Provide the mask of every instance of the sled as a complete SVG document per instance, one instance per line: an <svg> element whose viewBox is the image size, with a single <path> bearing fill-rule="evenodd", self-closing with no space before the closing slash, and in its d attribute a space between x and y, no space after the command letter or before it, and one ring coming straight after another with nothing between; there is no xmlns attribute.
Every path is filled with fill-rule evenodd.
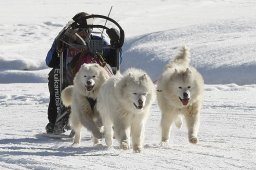
<svg viewBox="0 0 256 170"><path fill-rule="evenodd" d="M89 15L83 18L84 20L83 24L75 20L68 23L59 34L58 37L60 45L59 44L57 49L60 59L60 88L59 92L69 85L73 84L74 72L78 71L78 69L72 70L68 67L77 64L71 62L70 65L66 65L66 60L63 56L63 48L66 47L71 48L78 49L82 51L88 51L95 57L97 62L103 67L111 74L115 74L120 68L122 48L124 41L124 32L122 28L116 21L111 18L107 16L101 15ZM50 136L58 138L56 134L60 134L67 131L72 130L65 127L68 127L68 119L70 112L70 108L66 108L61 102L60 106L61 110L58 114L56 120L54 130L54 135L48 135ZM83 41L83 39L73 31L79 29L89 29L91 32L91 34L102 38L100 39L91 39L87 42ZM104 50L108 50L111 57L106 58L103 54ZM73 37L77 35L80 40L79 43L72 41ZM102 39L110 41L108 45L103 43ZM69 133L72 135L73 131ZM93 25L91 20L93 20Z"/></svg>

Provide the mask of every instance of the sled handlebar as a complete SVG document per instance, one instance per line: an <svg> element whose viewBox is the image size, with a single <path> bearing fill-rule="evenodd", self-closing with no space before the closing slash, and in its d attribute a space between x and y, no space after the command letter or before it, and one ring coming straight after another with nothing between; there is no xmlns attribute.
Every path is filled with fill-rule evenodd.
<svg viewBox="0 0 256 170"><path fill-rule="evenodd" d="M117 35L118 33L114 31L113 32L114 28L109 28L105 26L101 25L85 24L87 25L77 25L79 24L75 21L71 26L73 29L78 28L91 28L91 29L95 28L99 28L106 29L106 31L109 36L111 40L116 39L113 41L117 41L115 43L115 47L120 48L123 46L125 35L123 30L121 26L114 20L113 19L103 15L96 15L92 14L94 15L90 15L83 17L84 20L91 19L91 18L94 19L98 18L103 19L112 23L118 27L120 35ZM111 39L112 38L114 39Z"/></svg>

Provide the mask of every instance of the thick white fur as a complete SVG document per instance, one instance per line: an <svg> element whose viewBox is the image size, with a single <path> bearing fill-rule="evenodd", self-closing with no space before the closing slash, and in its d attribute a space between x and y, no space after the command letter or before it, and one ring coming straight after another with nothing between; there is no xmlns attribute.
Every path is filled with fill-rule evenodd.
<svg viewBox="0 0 256 170"><path fill-rule="evenodd" d="M144 133L145 124L149 113L149 110L155 98L155 88L153 83L149 76L143 71L138 69L131 68L126 71L124 75L118 74L112 77L105 82L102 86L99 93L97 101L97 109L100 113L103 122L104 128L104 133L107 146L110 147L112 146L113 134L113 129L115 138L120 142L120 147L123 149L130 149L130 135L132 139L133 150L136 152L140 152L143 147Z"/></svg>
<svg viewBox="0 0 256 170"><path fill-rule="evenodd" d="M198 143L198 132L200 121L200 112L202 105L204 86L204 82L202 77L198 71L193 67L189 65L189 50L184 46L176 57L173 62L167 64L158 82L157 87L157 98L160 109L162 113L161 123L162 137L162 143L167 145L170 135L170 131L172 123L175 122L177 127L180 127L182 123L180 115L184 116L187 124L188 132L188 138L190 143ZM185 92L188 99L187 98L187 103L183 104L182 99L185 99L184 94Z"/></svg>
<svg viewBox="0 0 256 170"><path fill-rule="evenodd" d="M65 107L66 106L71 106L72 102L72 97L73 89L73 85L71 85L67 87L62 91L61 96L62 101Z"/></svg>
<svg viewBox="0 0 256 170"><path fill-rule="evenodd" d="M95 108L91 108L89 103L88 98L96 99L101 86L109 77L108 73L102 67L97 64L83 64L79 70L74 78L73 83L74 84L67 87L62 91L61 96L62 101L65 106L71 106L71 113L69 118L69 122L72 128L75 132L74 144L79 144L81 140L81 130L82 126L86 127L90 131L91 131L95 139L94 142L97 143L97 139L102 138L103 134L100 132L101 120L98 113ZM94 85L92 89L88 90L87 87L88 82L93 85Z"/></svg>

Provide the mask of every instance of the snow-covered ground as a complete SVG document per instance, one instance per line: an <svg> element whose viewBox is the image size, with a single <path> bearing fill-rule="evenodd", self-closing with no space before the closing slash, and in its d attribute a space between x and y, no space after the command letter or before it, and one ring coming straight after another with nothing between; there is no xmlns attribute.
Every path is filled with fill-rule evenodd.
<svg viewBox="0 0 256 170"><path fill-rule="evenodd" d="M256 89L256 11L256 1L252 0L150 0L140 1L132 0L128 1L112 0L101 1L77 0L72 1L66 0L21 0L0 1L0 107L1 111L0 155L0 169L256 169L256 103L255 99ZM153 79L157 80L166 62L173 57L179 47L185 44L191 48L191 62L202 74L206 82L204 102L201 117L201 125L199 135L199 143L195 145L188 144L186 126L179 130L174 127L171 136L170 146L166 147L160 147L160 111L155 101L146 128L145 149L141 154L136 154L131 151L123 151L118 149L118 144L112 149L107 149L103 141L103 146L92 146L89 133L84 129L82 142L80 147L71 147L72 140L55 140L36 135L44 131L47 120L47 107L49 100L47 85L47 75L49 71L44 62L45 56L55 36L61 29L77 12L84 11L91 13L107 15L111 5L113 5L111 16L122 26L126 34L126 38L123 50L121 70L131 67L137 67L145 69Z"/></svg>
<svg viewBox="0 0 256 170"><path fill-rule="evenodd" d="M213 169L255 169L256 165L256 135L255 131L256 125L255 120L256 100L255 102L256 85L238 86L234 84L224 85L207 85L205 89L206 90L204 103L201 116L201 126L199 136L200 139L199 144L193 145L188 143L186 127L179 130L174 127L171 135L171 139L169 147L160 147L160 112L158 107L155 103L151 110L151 115L147 123L145 143L145 148L143 152L139 154L133 153L132 150L126 151L119 150L116 142L114 149L107 150L104 141L102 146L93 146L88 131L84 130L81 144L78 148L71 147L72 141L51 139L36 135L43 131L44 127L47 122L46 115L48 100L47 88L46 83L38 83L36 84L4 84L0 85L0 107L2 111L1 115L0 154L0 169L106 169Z"/></svg>

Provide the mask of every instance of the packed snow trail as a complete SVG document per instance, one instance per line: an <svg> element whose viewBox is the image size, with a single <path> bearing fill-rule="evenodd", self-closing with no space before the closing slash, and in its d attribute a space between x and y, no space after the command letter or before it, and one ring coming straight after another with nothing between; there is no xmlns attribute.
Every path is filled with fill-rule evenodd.
<svg viewBox="0 0 256 170"><path fill-rule="evenodd" d="M199 133L199 143L195 145L188 143L186 128L184 125L179 131L175 126L173 129L169 146L165 147L160 146L160 112L156 102L152 105L151 114L146 125L145 147L142 153L138 154L132 152L132 150L127 151L123 151L118 148L118 144L116 141L113 148L108 150L103 140L102 145L92 146L89 131L83 130L83 138L80 147L71 147L72 139L51 139L38 135L43 132L47 121L47 106L48 102L47 83L42 84L0 84L0 98L1 120L3 120L0 125L1 130L0 139L0 169L103 169L185 169L252 169L256 167L256 136L255 132L256 124L255 119L256 104L255 99L256 85L238 86L234 84L224 85L206 85L205 90L204 104L201 115L201 125Z"/></svg>

